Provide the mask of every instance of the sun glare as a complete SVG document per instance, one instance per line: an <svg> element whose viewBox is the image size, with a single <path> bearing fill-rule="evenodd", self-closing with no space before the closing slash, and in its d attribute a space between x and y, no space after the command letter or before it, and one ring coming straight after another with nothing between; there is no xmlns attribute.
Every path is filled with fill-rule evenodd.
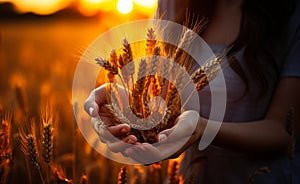
<svg viewBox="0 0 300 184"><path fill-rule="evenodd" d="M140 6L147 8L154 8L156 6L157 0L133 0L134 3Z"/></svg>
<svg viewBox="0 0 300 184"><path fill-rule="evenodd" d="M79 7L78 5L79 10L83 15L87 16L91 16L96 14L99 10L104 11L112 11L114 8L113 3L114 5L115 0L80 0L79 3Z"/></svg>
<svg viewBox="0 0 300 184"><path fill-rule="evenodd" d="M133 4L132 0L118 0L117 5L117 9L120 13L125 14L127 14L131 12L133 8Z"/></svg>
<svg viewBox="0 0 300 184"><path fill-rule="evenodd" d="M14 2L17 8L20 12L26 12L30 11L38 14L45 15L53 13L67 6L69 2L65 0L15 0L11 2Z"/></svg>
<svg viewBox="0 0 300 184"><path fill-rule="evenodd" d="M92 16L100 12L110 12L116 10L122 14L128 14L132 12L133 8L139 12L145 14L151 15L155 10L157 2L157 0L7 0L15 4L17 10L22 13L31 12L42 15L46 15L54 13L59 10L63 9L69 5L71 6L75 4L78 9L80 13L86 16Z"/></svg>

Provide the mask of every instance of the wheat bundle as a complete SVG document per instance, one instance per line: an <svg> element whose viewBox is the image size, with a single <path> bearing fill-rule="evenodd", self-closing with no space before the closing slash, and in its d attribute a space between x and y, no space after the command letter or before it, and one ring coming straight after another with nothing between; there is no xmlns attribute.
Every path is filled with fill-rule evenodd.
<svg viewBox="0 0 300 184"><path fill-rule="evenodd" d="M107 88L111 95L110 104L105 105L105 109L112 114L116 122L128 124L131 128L130 134L134 134L138 139L139 142L145 142L152 143L157 142L157 134L162 131L173 126L176 119L181 113L183 108L179 93L183 90L188 82L183 75L190 70L187 54L180 48L187 48L192 42L194 38L191 30L187 29L183 34L178 46L172 53L168 52L164 52L164 44L156 40L156 36L154 28L148 29L145 47L147 57L135 60L133 56L133 51L130 43L124 38L122 52L118 57L116 50L112 50L108 59L100 58L95 59L98 64L111 74L119 76L123 86L116 85L116 81L111 81ZM197 70L192 73L188 80L195 84L194 92L201 90L213 79L214 79L220 70L220 66L223 56L220 55L209 60ZM169 65L160 58L170 58L184 69L175 72L173 64ZM118 90L125 90L129 100L129 104L123 104ZM174 73L173 81L168 81L163 76ZM165 102L165 107L162 109L162 98ZM137 81L134 83L134 77L136 73ZM161 100L153 98L159 96ZM136 66L135 62L140 62ZM190 99L188 98L184 105ZM166 55L162 54L169 53Z"/></svg>

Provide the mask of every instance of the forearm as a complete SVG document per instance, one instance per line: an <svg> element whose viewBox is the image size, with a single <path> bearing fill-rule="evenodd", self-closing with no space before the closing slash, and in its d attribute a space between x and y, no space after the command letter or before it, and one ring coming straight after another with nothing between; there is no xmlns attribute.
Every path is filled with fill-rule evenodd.
<svg viewBox="0 0 300 184"><path fill-rule="evenodd" d="M275 151L277 153L281 153L285 151L288 145L290 136L285 129L284 123L280 120L276 120L268 119L270 120L265 120L250 122L236 122L232 123L226 122L222 123L220 129L213 142L213 144L222 147L232 149L238 151L249 153L259 153ZM207 120L202 119L202 123L207 124Z"/></svg>

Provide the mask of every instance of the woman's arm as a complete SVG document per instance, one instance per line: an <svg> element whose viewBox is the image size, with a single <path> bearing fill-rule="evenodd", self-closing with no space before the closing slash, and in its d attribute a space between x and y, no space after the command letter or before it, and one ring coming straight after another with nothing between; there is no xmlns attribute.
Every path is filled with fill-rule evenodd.
<svg viewBox="0 0 300 184"><path fill-rule="evenodd" d="M286 151L290 140L290 136L286 130L287 122L286 117L290 107L292 106L294 110L295 133L299 136L300 126L299 120L300 104L300 99L298 95L300 88L300 77L281 78L274 95L270 107L265 119L251 122L223 122L212 144L229 149L248 154L259 156L266 152L271 153L281 154ZM137 145L133 147L126 149L126 154L142 163L146 162L150 158L164 158L165 153L174 153L170 158L178 157L188 147L199 140L202 136L205 128L209 126L206 119L202 118L196 118L192 121L186 116L181 115L178 120L176 126L163 131L158 135L158 139L161 143L159 147L154 147L146 143ZM175 153L171 144L176 144L177 141L185 138L190 135L191 128L187 128L187 121L193 128L192 124L197 124L194 133L183 147ZM185 114L189 116L192 112L187 111ZM164 141L170 139L169 143ZM173 133L173 139L170 137Z"/></svg>
<svg viewBox="0 0 300 184"><path fill-rule="evenodd" d="M265 119L257 121L252 122L230 123L222 123L221 127L216 137L213 142L213 144L227 148L230 148L236 150L249 152L253 152L286 151L289 141L290 136L286 130L287 122L287 114L291 106L294 108L295 135L299 135L300 127L300 100L299 96L300 88L300 78L294 77L287 77L280 80L274 95L267 114ZM205 120L200 123L204 123L206 126L207 120Z"/></svg>

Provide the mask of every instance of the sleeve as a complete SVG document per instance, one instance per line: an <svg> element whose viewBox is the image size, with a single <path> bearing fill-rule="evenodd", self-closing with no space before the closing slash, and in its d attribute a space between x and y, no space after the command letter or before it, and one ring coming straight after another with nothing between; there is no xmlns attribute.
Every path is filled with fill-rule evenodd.
<svg viewBox="0 0 300 184"><path fill-rule="evenodd" d="M288 50L286 55L283 59L283 67L281 73L281 77L300 77L300 22L299 18L300 14L300 9L299 5L300 3L296 4L298 5L291 19L289 27L289 35L287 35L288 39Z"/></svg>

